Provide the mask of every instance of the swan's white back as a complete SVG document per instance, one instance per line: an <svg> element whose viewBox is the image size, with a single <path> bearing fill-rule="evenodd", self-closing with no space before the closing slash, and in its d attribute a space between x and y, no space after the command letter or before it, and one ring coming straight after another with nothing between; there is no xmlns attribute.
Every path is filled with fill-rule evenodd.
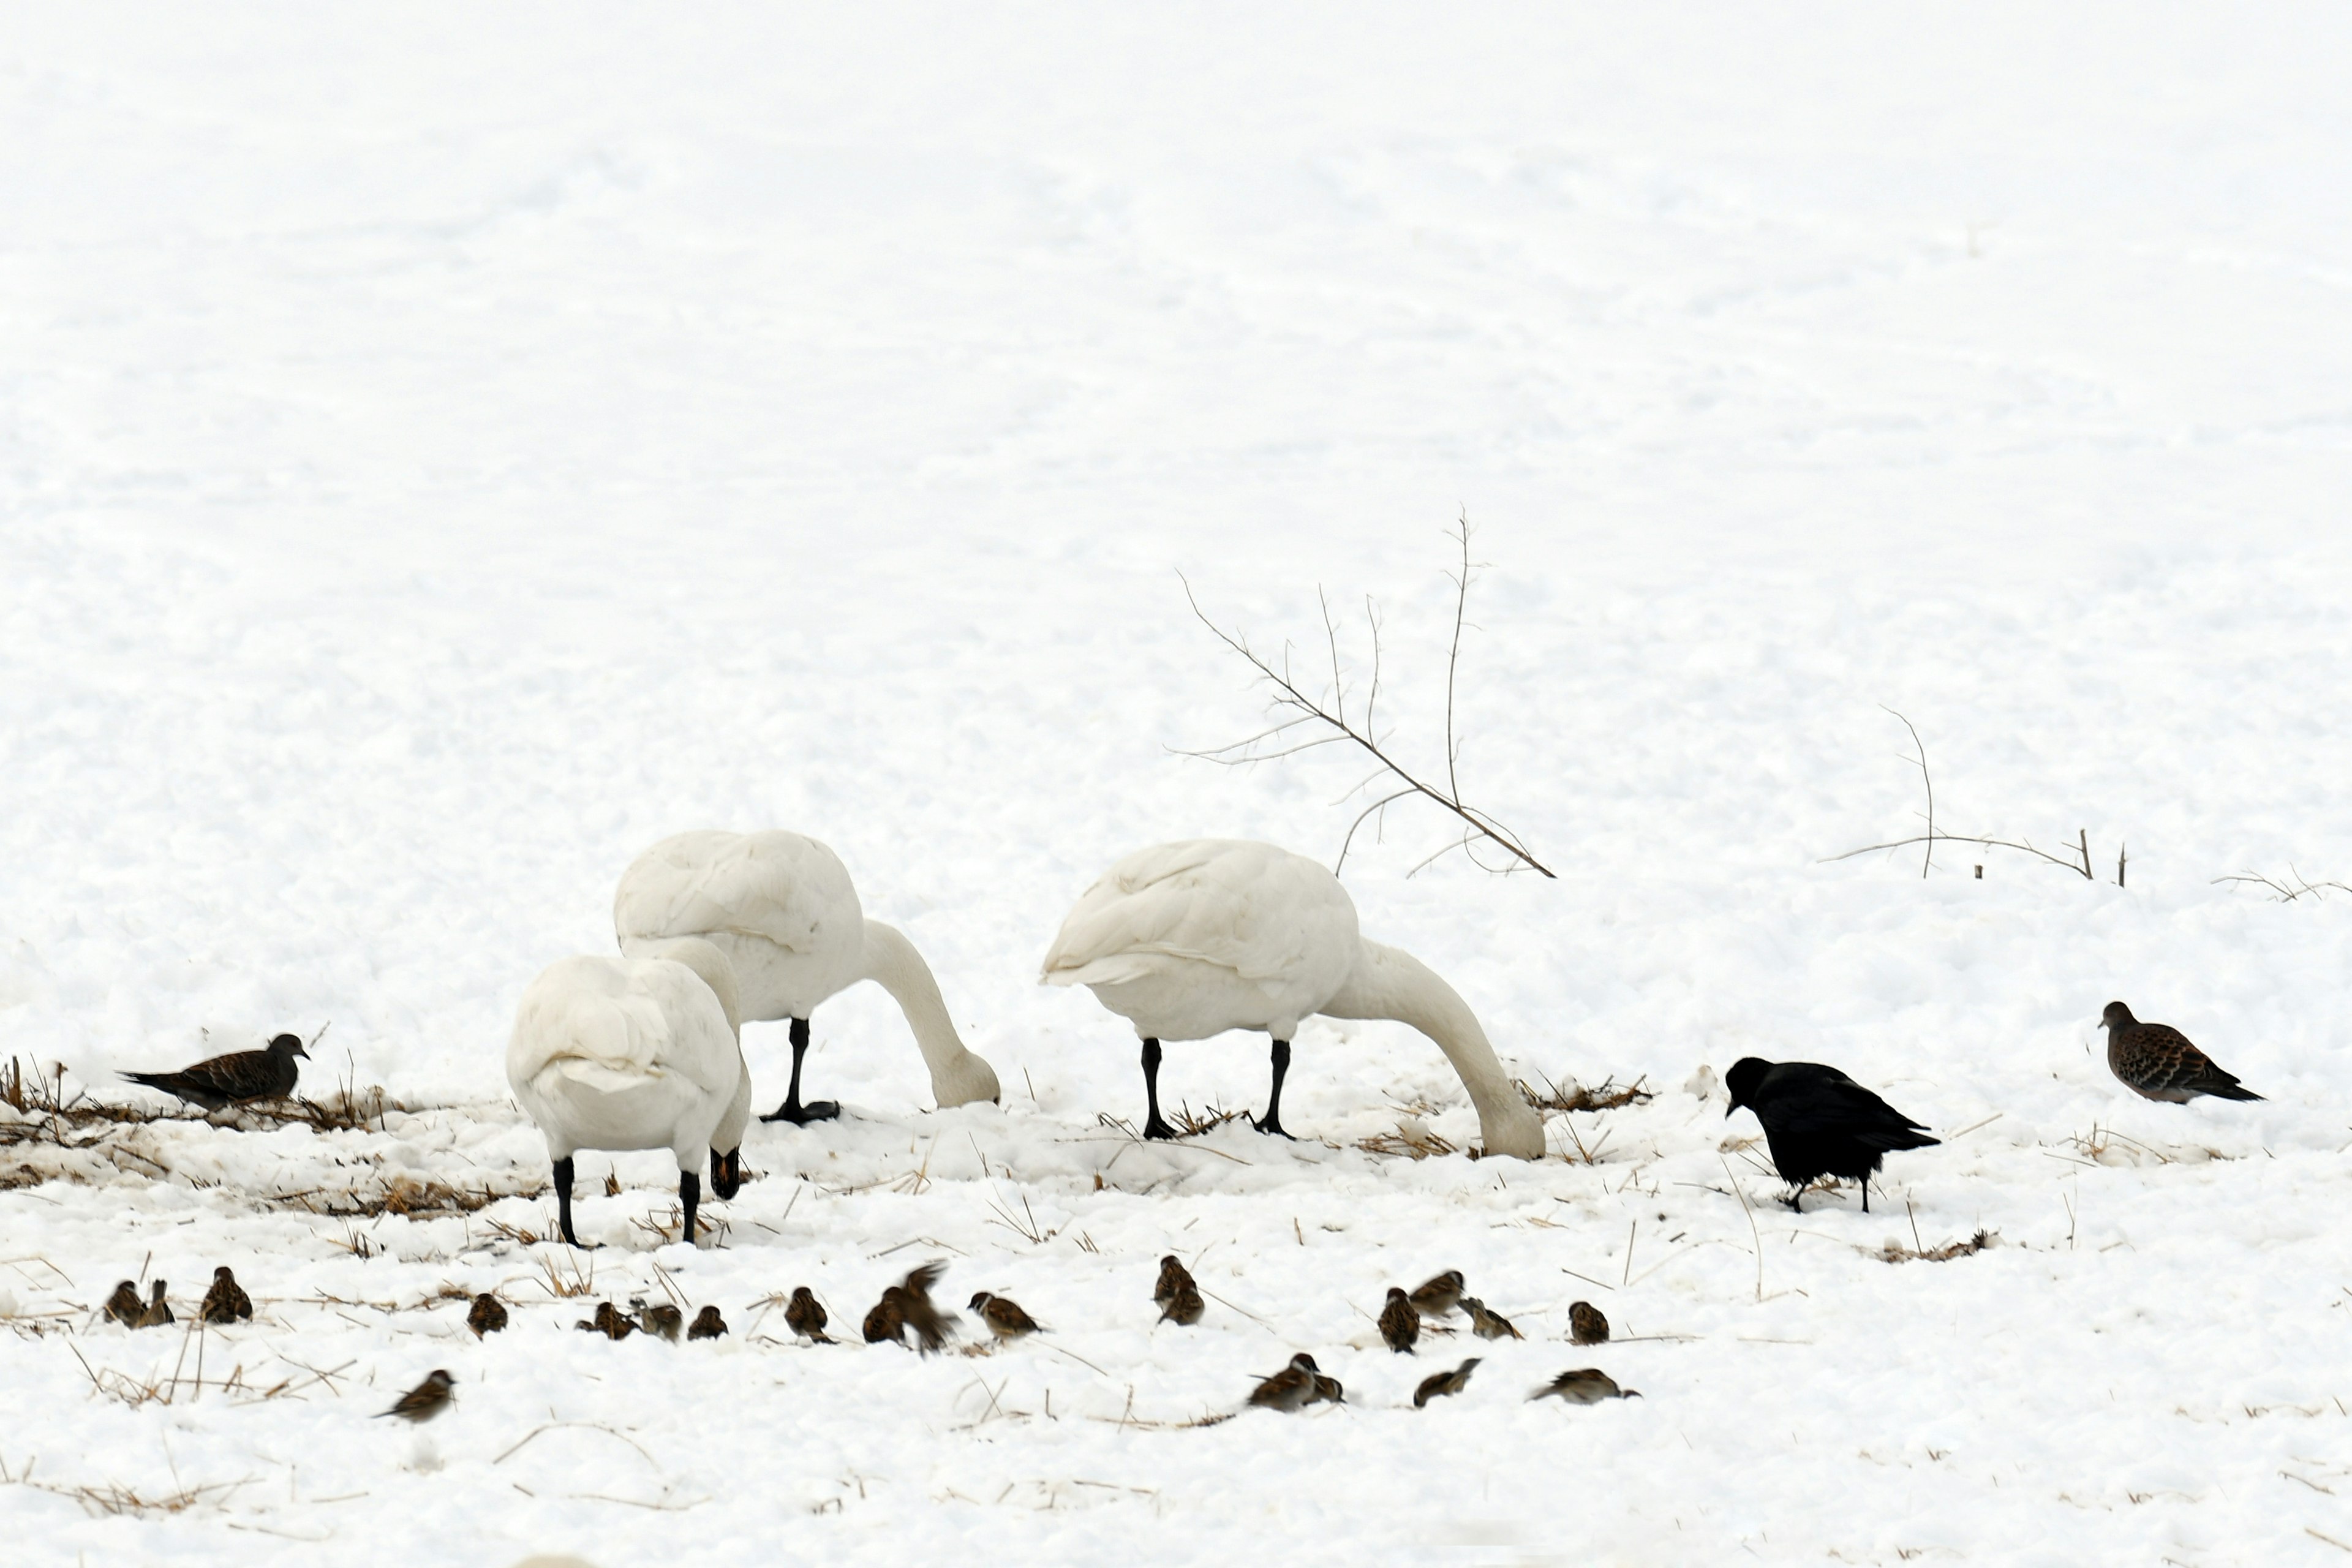
<svg viewBox="0 0 2352 1568"><path fill-rule="evenodd" d="M519 1100L546 1135L552 1158L561 1161L578 1149L624 1150L668 1148L677 1152L681 1170L698 1167L705 1150L737 1148L748 1120L751 1084L731 1022L719 994L691 966L671 959L577 956L557 961L525 990L507 1054L508 1079Z"/></svg>
<svg viewBox="0 0 2352 1568"><path fill-rule="evenodd" d="M1049 984L1087 984L1106 1006L1134 1022L1140 1035L1168 1040L1199 1039L1233 1028L1267 1029L1282 1039L1292 1038L1300 1019L1319 1010L1348 981L1362 951L1356 910L1345 890L1323 866L1274 846L1252 841L1199 839L1158 846L1126 856L1083 894L1067 915L1045 961L1042 978Z"/></svg>
<svg viewBox="0 0 2352 1568"><path fill-rule="evenodd" d="M861 978L865 918L848 870L827 846L780 829L745 834L700 829L667 838L642 854L623 874L614 897L614 931L625 951L647 939L698 935L719 948L735 971L744 1021L807 1017L819 1003Z"/></svg>

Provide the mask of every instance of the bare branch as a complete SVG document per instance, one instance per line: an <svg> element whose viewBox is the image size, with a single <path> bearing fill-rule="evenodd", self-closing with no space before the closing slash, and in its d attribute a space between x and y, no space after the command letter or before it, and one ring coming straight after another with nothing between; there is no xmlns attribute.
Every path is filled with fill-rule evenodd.
<svg viewBox="0 0 2352 1568"><path fill-rule="evenodd" d="M1460 793L1455 772L1459 746L1455 737L1454 718L1455 677L1466 608L1467 590L1471 575L1469 543L1471 531L1466 520L1466 508L1460 515L1455 531L1461 547L1462 564L1459 575L1454 579L1457 587L1456 615L1448 663L1445 731L1448 789L1457 800Z"/></svg>
<svg viewBox="0 0 2352 1568"><path fill-rule="evenodd" d="M1929 874L1936 835L1934 816L1934 794L1924 743L1911 721L1900 712L1882 704L1883 710L1888 711L1905 724L1918 752L1917 758L1905 760L1916 762L1922 773L1927 799L1927 847L1923 863L1922 877L1925 880Z"/></svg>
<svg viewBox="0 0 2352 1568"><path fill-rule="evenodd" d="M1344 839L1341 850L1333 875L1338 876L1352 841L1354 835L1364 820L1399 799L1405 798L1414 793L1411 788L1395 792L1366 807L1351 824Z"/></svg>

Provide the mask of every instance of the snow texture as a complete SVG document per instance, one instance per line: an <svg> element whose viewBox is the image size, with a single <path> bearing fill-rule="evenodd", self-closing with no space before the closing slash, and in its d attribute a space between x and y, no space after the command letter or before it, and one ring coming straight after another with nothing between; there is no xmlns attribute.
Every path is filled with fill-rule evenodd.
<svg viewBox="0 0 2352 1568"><path fill-rule="evenodd" d="M1928 6L175 5L93 3L18 11L0 45L0 1053L66 1070L68 1090L163 1109L113 1076L326 1026L305 1090L379 1084L399 1104L361 1131L193 1116L44 1137L0 1111L0 1489L13 1563L2335 1563L2352 1546L2346 895L2280 900L2227 873L2352 881L2352 106L2340 7ZM1142 1098L1132 1030L1036 967L1072 900L1122 853L1202 835L1335 856L1360 769L1333 750L1239 771L1178 755L1256 729L1263 700L1184 603L1307 666L1326 657L1318 584L1360 673L1367 595L1384 616L1381 721L1416 767L1443 769L1450 522L1466 511L1480 560L1458 693L1462 784L1559 874L1490 879L1442 847L1445 818L1402 805L1345 868L1366 937L1412 952L1462 992L1517 1077L1647 1083L1649 1101L1548 1118L1553 1159L1470 1161L1476 1120L1434 1047L1392 1024L1304 1026L1277 1142L1236 1122L1170 1147L1131 1141ZM667 1152L580 1157L581 1256L516 1239L553 1228L543 1143L505 1092L501 1058L522 987L564 954L611 952L614 880L664 835L773 826L821 838L923 954L1004 1101L938 1113L904 1021L871 984L821 1007L803 1092L845 1102L838 1123L754 1126L714 1247L660 1245L677 1180ZM1835 1063L1945 1139L1791 1215L1714 1078L1743 1054ZM1049 1331L981 1358L863 1345L856 1325L885 1283L937 1257L946 1299L1009 1294ZM2144 1103L2108 1077L2095 1020L2113 998L2183 1030L2266 1101ZM1389 1354L1373 1330L1383 1291L1452 1267L1528 1337ZM1997 847L1824 858L1919 830L1910 738L1882 704L1921 727L1944 831L2090 847L2093 879ZM126 1331L97 1315L116 1279L166 1279L183 1326L219 1262L254 1296L251 1325ZM1262 1104L1265 1039L1171 1046L1168 1103ZM716 1344L575 1333L594 1303L676 1293L733 1325ZM1347 1384L1347 1404L1204 1425L1301 1349ZM1156 1325L1150 1284L1175 1250L1210 1294L1198 1329ZM370 1418L436 1366L457 1377L455 1408L418 1429ZM845 1342L800 1346L760 1300L809 1283ZM1591 1363L1644 1397L1580 1408L1524 1395ZM745 1030L761 1106L782 1097L785 1026ZM1488 1357L1462 1395L1411 1409L1416 1381L1474 1350ZM462 1297L491 1288L514 1324L476 1344ZM1601 1306L1622 1342L1567 1344L1576 1299Z"/></svg>

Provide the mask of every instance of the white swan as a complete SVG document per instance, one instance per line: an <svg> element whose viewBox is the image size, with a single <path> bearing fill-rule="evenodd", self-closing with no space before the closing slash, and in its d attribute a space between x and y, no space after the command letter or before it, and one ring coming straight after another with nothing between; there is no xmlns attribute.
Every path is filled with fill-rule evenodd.
<svg viewBox="0 0 2352 1568"><path fill-rule="evenodd" d="M1229 1029L1265 1029L1272 1037L1272 1093L1258 1130L1280 1133L1279 1098L1297 1026L1307 1015L1403 1021L1433 1040L1452 1062L1477 1110L1486 1152L1537 1160L1546 1150L1540 1121L1507 1079L1471 1009L1446 983L1408 953L1361 938L1353 902L1336 879L1319 865L1271 844L1202 838L1160 846L1128 855L1083 894L1066 919L1043 964L1044 984L1087 985L1105 1006L1133 1022L1141 1037L1150 1138L1174 1136L1159 1111L1156 1082L1162 1041L1206 1038Z"/></svg>
<svg viewBox="0 0 2352 1568"><path fill-rule="evenodd" d="M999 1082L989 1064L962 1046L929 968L906 936L888 925L865 918L846 868L828 847L797 834L774 830L741 835L706 829L668 837L642 854L622 876L614 898L615 931L625 952L646 939L697 935L718 946L738 976L743 1021L789 1020L793 1063L784 1104L761 1120L804 1123L838 1115L837 1102L801 1103L799 1089L811 1016L819 1003L862 980L875 980L896 1000L929 1067L934 1097L941 1108L999 1098Z"/></svg>
<svg viewBox="0 0 2352 1568"><path fill-rule="evenodd" d="M693 1244L700 1188L698 1170L708 1151L715 1196L730 1199L740 1187L740 1145L750 1116L751 1078L738 1042L736 982L724 954L710 942L689 939L639 943L629 957L576 956L557 961L534 980L523 994L507 1056L508 1079L519 1101L542 1131L551 1158L563 1241L579 1247L570 1210L575 1150L671 1149L677 1160L684 1238Z"/></svg>

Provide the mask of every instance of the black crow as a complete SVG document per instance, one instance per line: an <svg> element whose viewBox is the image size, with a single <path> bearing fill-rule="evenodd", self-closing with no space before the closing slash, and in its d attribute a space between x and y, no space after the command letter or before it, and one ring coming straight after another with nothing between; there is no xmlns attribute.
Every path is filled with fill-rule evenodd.
<svg viewBox="0 0 2352 1568"><path fill-rule="evenodd" d="M1880 1169L1886 1152L1936 1145L1941 1141L1924 1135L1924 1128L1834 1068L1809 1062L1772 1063L1748 1057L1734 1064L1724 1079L1731 1101L1727 1117L1743 1106L1752 1110L1763 1126L1776 1170L1795 1190L1787 1201L1800 1212L1802 1188L1823 1173L1857 1179L1863 1184L1863 1209L1868 1213L1868 1177Z"/></svg>

